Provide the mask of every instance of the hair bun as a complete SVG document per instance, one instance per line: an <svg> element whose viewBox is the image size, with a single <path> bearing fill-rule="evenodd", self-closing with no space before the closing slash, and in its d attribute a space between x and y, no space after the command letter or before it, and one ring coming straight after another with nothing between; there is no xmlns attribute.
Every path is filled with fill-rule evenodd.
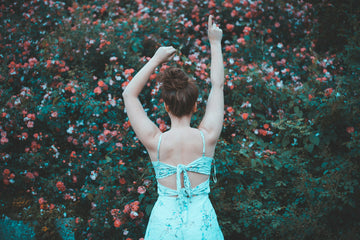
<svg viewBox="0 0 360 240"><path fill-rule="evenodd" d="M166 69L161 73L159 81L160 80L163 84L163 88L168 91L174 91L183 89L187 87L189 83L189 77L179 68L171 67Z"/></svg>

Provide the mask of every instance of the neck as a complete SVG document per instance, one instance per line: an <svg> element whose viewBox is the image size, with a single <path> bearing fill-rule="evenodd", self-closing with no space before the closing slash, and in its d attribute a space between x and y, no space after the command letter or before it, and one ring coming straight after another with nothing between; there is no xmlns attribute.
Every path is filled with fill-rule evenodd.
<svg viewBox="0 0 360 240"><path fill-rule="evenodd" d="M169 114L171 121L171 129L179 129L186 128L190 127L191 117L191 115L185 116L179 117L181 118L171 115L173 114Z"/></svg>

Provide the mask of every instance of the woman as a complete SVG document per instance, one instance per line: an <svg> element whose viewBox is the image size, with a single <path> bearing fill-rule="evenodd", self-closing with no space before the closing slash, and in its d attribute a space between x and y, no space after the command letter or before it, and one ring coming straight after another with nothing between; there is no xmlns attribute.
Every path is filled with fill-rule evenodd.
<svg viewBox="0 0 360 240"><path fill-rule="evenodd" d="M154 167L158 184L159 197L152 210L145 236L145 240L176 239L197 240L201 239L214 240L223 239L223 235L220 229L215 212L208 196L209 190L209 181L215 146L222 130L224 102L223 88L224 82L224 70L221 46L222 32L212 20L212 16L209 16L208 25L208 36L211 48L211 89L206 108L205 114L198 129L190 127L191 117L196 110L196 101L198 97L198 89L192 80L181 70L177 68L168 68L159 76L162 83L162 96L164 100L166 110L170 116L171 124L170 130L164 133L148 118L139 100L138 96L156 67L172 58L176 50L172 47L160 47L149 61L135 76L123 92L124 102L130 122L136 134L149 153Z"/></svg>

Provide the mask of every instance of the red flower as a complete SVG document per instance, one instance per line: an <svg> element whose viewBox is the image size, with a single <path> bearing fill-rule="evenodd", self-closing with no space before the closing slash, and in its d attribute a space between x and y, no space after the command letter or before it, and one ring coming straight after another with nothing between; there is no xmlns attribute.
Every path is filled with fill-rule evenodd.
<svg viewBox="0 0 360 240"><path fill-rule="evenodd" d="M233 113L234 111L234 109L230 106L231 107L227 107L227 111L230 113Z"/></svg>
<svg viewBox="0 0 360 240"><path fill-rule="evenodd" d="M117 218L114 222L114 226L117 228L119 228L122 224L122 222L118 219Z"/></svg>
<svg viewBox="0 0 360 240"><path fill-rule="evenodd" d="M66 189L66 188L63 182L59 181L56 183L56 187L57 187L59 191L65 191Z"/></svg>
<svg viewBox="0 0 360 240"><path fill-rule="evenodd" d="M242 116L241 117L245 120L248 118L249 114L248 113L244 113L240 115Z"/></svg>
<svg viewBox="0 0 360 240"><path fill-rule="evenodd" d="M267 135L267 131L262 129L258 129L259 134L265 136Z"/></svg>
<svg viewBox="0 0 360 240"><path fill-rule="evenodd" d="M9 175L10 174L10 170L8 169L6 169L3 171L4 175Z"/></svg>
<svg viewBox="0 0 360 240"><path fill-rule="evenodd" d="M119 179L120 184L122 184L122 185L126 183L125 177L124 179L123 177Z"/></svg>
<svg viewBox="0 0 360 240"><path fill-rule="evenodd" d="M234 29L234 25L232 24L226 24L226 27L228 31L232 31Z"/></svg>
<svg viewBox="0 0 360 240"><path fill-rule="evenodd" d="M325 91L325 96L328 97L332 94L333 90L333 88L327 88Z"/></svg>

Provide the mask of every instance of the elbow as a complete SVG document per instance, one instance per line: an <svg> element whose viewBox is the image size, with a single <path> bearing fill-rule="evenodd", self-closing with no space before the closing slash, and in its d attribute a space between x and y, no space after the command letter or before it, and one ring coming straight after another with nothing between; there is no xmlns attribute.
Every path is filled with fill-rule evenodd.
<svg viewBox="0 0 360 240"><path fill-rule="evenodd" d="M132 101L133 99L137 99L137 96L136 96L130 92L125 89L122 93L122 97L124 102L128 101Z"/></svg>
<svg viewBox="0 0 360 240"><path fill-rule="evenodd" d="M125 98L129 95L128 94L126 90L126 88L122 93L122 97Z"/></svg>
<svg viewBox="0 0 360 240"><path fill-rule="evenodd" d="M132 96L130 92L129 92L127 88L125 88L125 89L122 93L123 100L124 99L126 99Z"/></svg>

